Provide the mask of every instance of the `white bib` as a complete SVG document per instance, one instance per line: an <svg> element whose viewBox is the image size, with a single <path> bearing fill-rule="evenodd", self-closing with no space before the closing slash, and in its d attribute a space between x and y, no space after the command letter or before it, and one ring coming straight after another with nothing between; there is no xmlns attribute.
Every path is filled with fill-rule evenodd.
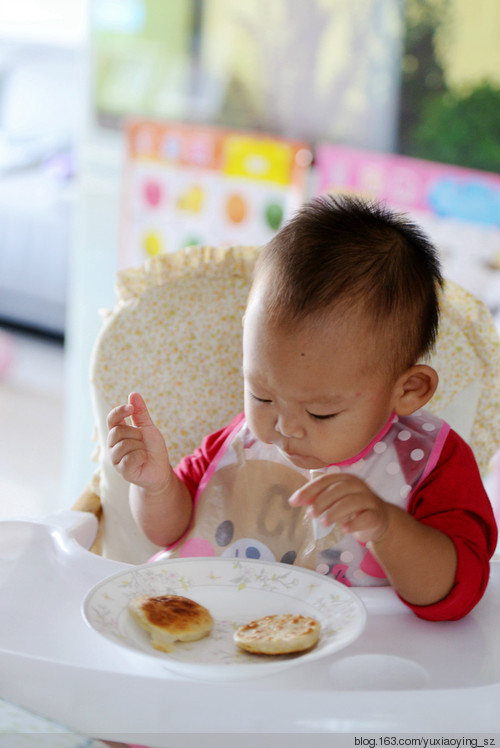
<svg viewBox="0 0 500 748"><path fill-rule="evenodd" d="M337 526L325 528L307 516L304 507L292 508L288 503L289 496L312 477L310 471L293 466L276 446L261 443L253 436L243 418L231 432L201 482L194 500L193 522L187 533L175 544L154 557L224 556L252 558L293 563L330 575L349 586L362 586L388 584L384 573L369 551L350 534L344 535ZM436 465L449 429L447 423L425 411L420 411L408 417L392 417L381 432L361 453L351 460L323 468L325 473L344 472L355 475L364 480L373 492L385 500L406 510L412 494Z"/></svg>

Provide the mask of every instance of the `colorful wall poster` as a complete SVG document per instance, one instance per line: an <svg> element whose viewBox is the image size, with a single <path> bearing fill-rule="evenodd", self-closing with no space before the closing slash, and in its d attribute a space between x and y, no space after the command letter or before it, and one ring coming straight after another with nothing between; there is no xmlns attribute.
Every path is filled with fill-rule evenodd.
<svg viewBox="0 0 500 748"><path fill-rule="evenodd" d="M273 236L284 220L298 208L306 196L312 155L308 144L258 133L229 130L217 127L147 121L130 122L126 131L127 153L124 175L123 220L119 257L120 267L137 264L157 254L174 251L191 244L233 245L238 244L263 244Z"/></svg>
<svg viewBox="0 0 500 748"><path fill-rule="evenodd" d="M402 156L359 149L355 149L324 143L318 146L315 155L315 162L318 192L343 192L382 201L388 205L408 214L420 224L440 250L446 276L458 283L488 304L500 324L500 175Z"/></svg>

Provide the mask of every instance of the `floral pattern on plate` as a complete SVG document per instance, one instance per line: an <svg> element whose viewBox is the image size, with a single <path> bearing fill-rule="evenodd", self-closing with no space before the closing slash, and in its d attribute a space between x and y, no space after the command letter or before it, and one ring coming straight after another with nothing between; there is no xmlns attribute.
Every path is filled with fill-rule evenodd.
<svg viewBox="0 0 500 748"><path fill-rule="evenodd" d="M166 560L134 567L103 580L87 594L82 611L88 624L100 634L115 643L163 660L167 668L183 675L200 679L234 680L265 675L298 664L325 657L348 645L362 633L366 618L364 607L353 591L335 580L309 570L280 563L226 558L190 558ZM214 618L214 627L210 636L195 642L177 644L173 652L166 654L154 649L146 632L135 623L128 612L128 604L131 599L143 595L173 594L184 595L207 607ZM321 622L321 634L318 646L300 655L265 657L247 654L237 648L233 640L233 632L239 626L261 616L281 613L293 613L313 616Z"/></svg>

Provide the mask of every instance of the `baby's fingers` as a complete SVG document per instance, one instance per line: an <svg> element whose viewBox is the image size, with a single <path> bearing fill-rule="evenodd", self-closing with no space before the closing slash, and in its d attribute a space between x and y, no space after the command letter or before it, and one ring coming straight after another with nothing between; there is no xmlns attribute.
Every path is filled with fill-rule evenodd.
<svg viewBox="0 0 500 748"><path fill-rule="evenodd" d="M324 501L325 492L329 492L333 486L343 483L351 477L346 474L326 474L307 483L292 494L288 500L291 506L305 506L313 504L321 497L323 497L322 503L329 503Z"/></svg>
<svg viewBox="0 0 500 748"><path fill-rule="evenodd" d="M386 503L381 501L381 506L377 509L366 509L360 512L350 520L345 521L343 528L344 532L353 533L360 542L366 543L370 541L378 540L386 531L389 524L389 514Z"/></svg>
<svg viewBox="0 0 500 748"><path fill-rule="evenodd" d="M316 505L309 508L307 512L311 517L320 516L320 521L323 526L329 526L335 524L340 525L345 533L351 531L350 526L360 515L365 509L364 497L363 493L358 493L354 492L345 495L335 501L328 503L319 511Z"/></svg>
<svg viewBox="0 0 500 748"><path fill-rule="evenodd" d="M135 473L143 464L146 457L146 453L140 442L133 440L120 441L110 451L111 462L124 477L132 477Z"/></svg>
<svg viewBox="0 0 500 748"><path fill-rule="evenodd" d="M119 424L111 428L108 433L107 444L110 449L121 442L128 440L132 440L142 442L143 438L141 431L137 428L129 425L122 421Z"/></svg>
<svg viewBox="0 0 500 748"><path fill-rule="evenodd" d="M141 468L145 461L147 456L142 435L139 429L125 425L121 425L109 431L108 442L108 452L110 460L112 464L122 476L129 480L134 479L137 473Z"/></svg>
<svg viewBox="0 0 500 748"><path fill-rule="evenodd" d="M107 417L107 423L108 429L112 429L120 424L125 423L125 419L131 415L133 411L133 407L128 403L116 407L111 410Z"/></svg>
<svg viewBox="0 0 500 748"><path fill-rule="evenodd" d="M356 537L364 542L375 538L386 530L388 519L387 504L373 494L369 494L365 491L355 492L345 495L328 508L321 516L321 524L326 527L335 524L339 525L344 533L354 533Z"/></svg>

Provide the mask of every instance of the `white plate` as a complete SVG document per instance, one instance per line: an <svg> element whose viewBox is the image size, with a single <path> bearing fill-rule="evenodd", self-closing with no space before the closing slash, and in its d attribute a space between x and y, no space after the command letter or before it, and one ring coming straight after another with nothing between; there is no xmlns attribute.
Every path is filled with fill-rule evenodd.
<svg viewBox="0 0 500 748"><path fill-rule="evenodd" d="M323 658L347 646L361 634L366 620L365 609L358 597L343 584L310 570L280 563L224 558L190 558L166 560L142 565L113 575L97 584L86 596L82 612L89 625L112 642L163 660L168 669L196 679L238 680L270 674L292 666ZM215 621L212 635L196 642L177 644L174 652L166 654L152 648L147 633L137 625L128 612L128 604L131 598L141 595L179 594L191 598L209 609ZM282 613L293 613L313 616L321 622L320 641L314 649L299 655L269 657L246 654L234 645L233 634L237 627L261 616Z"/></svg>

